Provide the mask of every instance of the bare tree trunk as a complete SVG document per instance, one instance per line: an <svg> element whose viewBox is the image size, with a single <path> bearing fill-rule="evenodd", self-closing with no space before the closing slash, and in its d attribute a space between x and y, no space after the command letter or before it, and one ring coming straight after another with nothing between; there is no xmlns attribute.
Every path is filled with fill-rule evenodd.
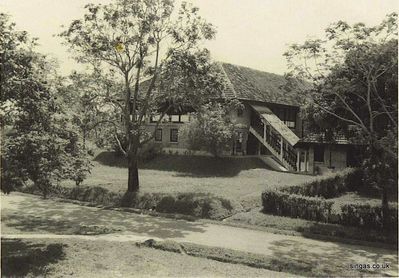
<svg viewBox="0 0 399 278"><path fill-rule="evenodd" d="M86 140L87 134L86 133L86 129L83 129L83 150L87 149L86 148Z"/></svg>
<svg viewBox="0 0 399 278"><path fill-rule="evenodd" d="M135 192L139 191L139 185L138 166L138 160L137 153L131 153L132 154L129 154L127 160L128 158L128 192Z"/></svg>

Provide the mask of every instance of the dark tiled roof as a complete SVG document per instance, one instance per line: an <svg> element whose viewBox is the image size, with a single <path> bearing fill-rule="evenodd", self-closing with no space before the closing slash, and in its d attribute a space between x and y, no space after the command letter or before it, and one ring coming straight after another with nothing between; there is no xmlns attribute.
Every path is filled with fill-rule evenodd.
<svg viewBox="0 0 399 278"><path fill-rule="evenodd" d="M226 74L228 85L224 93L225 97L274 103L297 106L300 106L303 100L298 92L291 91L287 92L282 88L287 82L284 76L265 72L241 66L234 65L226 63L221 63L221 66Z"/></svg>

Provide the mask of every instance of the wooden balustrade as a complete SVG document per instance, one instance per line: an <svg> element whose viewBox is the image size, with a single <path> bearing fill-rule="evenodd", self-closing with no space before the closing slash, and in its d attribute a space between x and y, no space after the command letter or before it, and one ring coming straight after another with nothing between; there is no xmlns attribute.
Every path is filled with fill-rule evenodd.
<svg viewBox="0 0 399 278"><path fill-rule="evenodd" d="M278 158L285 161L285 163L289 165L292 169L297 170L297 164L296 166L297 159L297 155L293 147L285 139L281 140L282 137L281 134L270 125L266 124L266 127L265 125L260 117L257 115L259 117L253 117L251 120L251 126L262 139L267 142L268 145L279 155L282 155ZM281 154L281 150L283 153ZM283 144L283 146L280 145Z"/></svg>

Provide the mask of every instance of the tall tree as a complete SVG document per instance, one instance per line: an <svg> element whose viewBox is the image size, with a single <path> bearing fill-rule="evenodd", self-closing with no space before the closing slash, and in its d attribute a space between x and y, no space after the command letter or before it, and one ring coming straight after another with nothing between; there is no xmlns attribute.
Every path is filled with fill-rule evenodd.
<svg viewBox="0 0 399 278"><path fill-rule="evenodd" d="M73 121L79 128L81 136L83 140L83 146L85 149L87 139L91 137L98 145L102 145L104 141L109 141L108 136L104 136L99 133L100 128L114 130L116 124L120 124L118 121L121 111L118 110L122 104L116 102L116 104L111 101L114 97L110 97L113 91L120 92L122 86L112 80L112 76L102 74L97 71L86 73L73 72L68 78L69 83L64 92L63 97L65 101L69 104L69 109L68 113L72 116Z"/></svg>
<svg viewBox="0 0 399 278"><path fill-rule="evenodd" d="M48 61L46 57L34 51L35 41L30 39L26 32L15 31L15 24L9 22L8 16L0 13L0 67L0 86L1 96L2 126L4 137L2 144L2 190L7 192L29 180L33 182L36 187L42 191L45 198L48 194L51 186L62 179L82 180L89 169L89 165L85 155L82 151L78 137L70 120L63 111L63 103L56 97L63 87L61 81L56 74L53 64Z"/></svg>
<svg viewBox="0 0 399 278"><path fill-rule="evenodd" d="M116 0L112 3L107 5L86 5L86 12L83 18L72 22L67 30L60 35L65 39L79 62L92 64L104 71L111 69L120 76L124 86L122 93L116 95L112 102L116 105L120 105L123 111L123 130L113 135L128 162L128 191L133 192L139 190L138 163L138 149L155 135L147 135L144 127L146 119L158 110L160 103L166 104L157 125L170 108L183 100L189 102L193 92L197 92L196 99L203 100L202 96L220 93L219 85L211 82L217 80L217 74L209 73L215 68L209 61L209 53L200 49L198 44L205 39L213 39L215 32L214 28L198 15L198 9L184 2L176 12L173 0ZM178 77L172 75L174 65L178 66L179 73L185 76ZM188 88L186 81L190 82L190 91L181 91L182 87Z"/></svg>
<svg viewBox="0 0 399 278"><path fill-rule="evenodd" d="M296 44L291 46L285 55L291 70L287 77L296 76L311 82L314 86L309 90L303 91L308 101L307 112L307 117L313 129L326 132L332 139L334 131L338 130L344 133L355 142L364 144L368 147L364 167L368 181L381 191L384 216L388 214L388 201L387 196L389 189L394 189L397 193L397 157L398 153L397 142L398 120L397 115L398 105L398 74L397 70L398 62L397 13L392 13L380 24L373 27L368 27L361 23L350 25L342 21L337 22L326 29L326 39L309 40L302 44ZM389 217L384 217L385 222Z"/></svg>

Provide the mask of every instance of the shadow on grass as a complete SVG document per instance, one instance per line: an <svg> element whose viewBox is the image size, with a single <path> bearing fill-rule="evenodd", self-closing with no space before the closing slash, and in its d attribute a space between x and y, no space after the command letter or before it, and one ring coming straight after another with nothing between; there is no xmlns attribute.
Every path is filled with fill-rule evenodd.
<svg viewBox="0 0 399 278"><path fill-rule="evenodd" d="M164 171L170 171L179 172L179 176L211 177L209 176L220 177L230 177L238 175L241 171L260 168L265 169L266 167L262 161L257 158L251 157L242 157L238 158L228 157L217 158L204 156L189 156L167 155L161 155L148 162L143 162L139 163L139 168L144 169ZM113 152L102 152L95 157L94 161L98 162L103 165L114 167L126 168L127 164L125 158L117 155Z"/></svg>
<svg viewBox="0 0 399 278"><path fill-rule="evenodd" d="M28 275L35 277L41 276L46 276L49 270L48 266L57 262L65 258L64 247L67 245L61 244L34 244L29 242L25 242L18 239L1 239L1 264L2 268L1 273L2 277L23 277Z"/></svg>
<svg viewBox="0 0 399 278"><path fill-rule="evenodd" d="M105 227L113 231L117 230L154 237L167 238L184 238L186 234L193 232L203 232L205 223L197 222L176 221L172 219L153 217L140 217L139 215L125 212L81 206L49 200L44 200L39 197L27 195L19 197L19 201L13 201L13 195L11 194L5 198L11 198L6 203L9 207L2 206L2 232L7 234L7 228L15 229L22 232L35 233L76 234L81 230L81 226L94 226ZM21 211L25 212L22 215Z"/></svg>
<svg viewBox="0 0 399 278"><path fill-rule="evenodd" d="M319 244L303 243L297 240L283 239L285 240L277 240L271 243L270 251L273 252L272 257L278 262L288 264L282 270L290 269L290 265L301 265L308 271L304 273L294 273L314 277L330 277L334 276L353 277L358 277L374 275L377 277L387 276L386 271L398 273L397 262L397 255L394 251L390 251L382 249L364 248L354 245L347 245L338 243L323 245ZM360 269L356 269L356 264L373 264L382 262L390 264L390 269L374 269L370 268Z"/></svg>

